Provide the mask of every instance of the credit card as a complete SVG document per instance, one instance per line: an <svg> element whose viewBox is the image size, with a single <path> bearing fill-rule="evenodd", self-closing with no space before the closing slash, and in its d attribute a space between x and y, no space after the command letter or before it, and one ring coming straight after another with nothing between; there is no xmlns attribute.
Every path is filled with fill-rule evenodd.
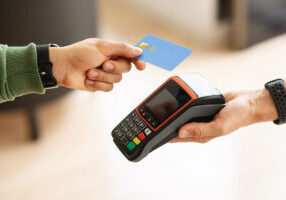
<svg viewBox="0 0 286 200"><path fill-rule="evenodd" d="M147 35L139 42L134 46L140 47L143 51L143 53L136 59L146 62L164 69L170 71L174 69L188 57L192 52L192 50L186 48L170 42L152 35Z"/></svg>

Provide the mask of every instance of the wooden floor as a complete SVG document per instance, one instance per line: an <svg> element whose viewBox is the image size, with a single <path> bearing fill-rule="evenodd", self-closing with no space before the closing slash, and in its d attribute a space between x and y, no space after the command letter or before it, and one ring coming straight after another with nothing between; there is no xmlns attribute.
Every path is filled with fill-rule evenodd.
<svg viewBox="0 0 286 200"><path fill-rule="evenodd" d="M142 162L134 164L126 161L113 144L110 133L114 126L124 117L144 98L168 77L178 73L197 72L205 76L224 92L229 90L262 87L265 82L274 78L285 77L286 67L285 57L286 53L286 36L280 37L242 52L233 52L223 46L215 48L202 47L193 39L175 31L125 5L118 4L113 0L102 0L100 5L99 22L100 34L102 38L124 41L133 44L147 34L154 34L193 49L195 53L173 72L167 72L149 65L143 73L135 70L124 76L124 80L110 93L96 93L74 92L56 102L46 105L38 110L39 121L41 129L41 139L35 143L28 141L28 129L24 115L21 111L0 114L0 200L61 200L65 199L72 200L119 200L134 199L138 200L155 199L171 200L175 199L195 199L206 200L213 199L228 200L255 199L264 200L285 199L286 157L286 126L277 127L269 123L257 125L242 129L229 136L217 139L207 144L169 144L157 150Z"/></svg>

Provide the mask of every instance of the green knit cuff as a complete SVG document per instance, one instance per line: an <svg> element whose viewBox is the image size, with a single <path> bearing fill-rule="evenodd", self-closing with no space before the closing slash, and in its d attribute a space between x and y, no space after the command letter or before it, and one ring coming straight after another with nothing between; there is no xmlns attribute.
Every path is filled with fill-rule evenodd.
<svg viewBox="0 0 286 200"><path fill-rule="evenodd" d="M8 47L6 54L7 62L7 79L8 87L12 95L12 96L16 97L21 96L26 94L35 93L41 94L45 93L39 73L37 63L37 59L36 44L29 44L28 46L22 47Z"/></svg>

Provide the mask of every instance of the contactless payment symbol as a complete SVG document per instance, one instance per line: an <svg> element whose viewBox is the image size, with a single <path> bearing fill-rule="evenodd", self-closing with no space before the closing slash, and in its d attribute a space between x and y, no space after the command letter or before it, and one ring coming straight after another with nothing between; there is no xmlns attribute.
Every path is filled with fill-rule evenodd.
<svg viewBox="0 0 286 200"><path fill-rule="evenodd" d="M144 42L141 43L138 45L139 48L144 49L150 45Z"/></svg>

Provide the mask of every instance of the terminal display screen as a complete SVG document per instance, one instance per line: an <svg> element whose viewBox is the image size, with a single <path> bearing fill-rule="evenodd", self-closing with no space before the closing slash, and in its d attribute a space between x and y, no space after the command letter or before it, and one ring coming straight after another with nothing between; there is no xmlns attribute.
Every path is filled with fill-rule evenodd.
<svg viewBox="0 0 286 200"><path fill-rule="evenodd" d="M162 90L146 104L147 109L157 118L157 120L161 122L164 121L176 111L180 106L180 104L172 94L166 89L166 88Z"/></svg>

